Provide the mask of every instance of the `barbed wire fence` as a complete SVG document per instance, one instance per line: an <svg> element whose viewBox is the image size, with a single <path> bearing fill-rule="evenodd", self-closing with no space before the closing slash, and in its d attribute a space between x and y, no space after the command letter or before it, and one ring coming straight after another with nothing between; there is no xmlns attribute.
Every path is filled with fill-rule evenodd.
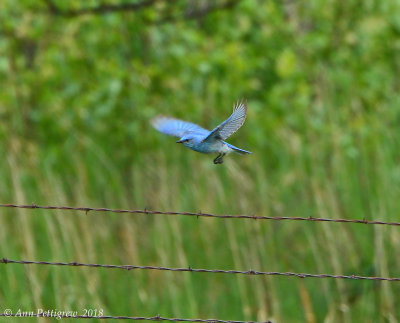
<svg viewBox="0 0 400 323"><path fill-rule="evenodd" d="M204 273L234 274L251 275L278 276L291 276L301 278L325 278L344 279L363 280L386 281L400 281L400 278L380 277L349 275L316 274L285 272L270 272L256 271L251 269L246 271L213 269L206 269L187 267L189 268L173 268L167 267L147 266L125 265L95 264L93 264L74 262L55 262L39 261L13 260L5 258L0 259L0 264L13 264L36 265L61 266L84 267L115 269L123 269L128 271L133 270L151 270L166 271L181 272Z"/></svg>
<svg viewBox="0 0 400 323"><path fill-rule="evenodd" d="M46 311L43 313L23 313L19 314L5 313L0 313L0 317L50 317L58 319L64 318L73 319L102 319L100 320L109 319L131 320L140 321L161 321L184 322L190 322L213 323L274 323L271 321L260 322L250 321L234 321L230 320L208 319L196 319L174 318L169 318L163 317L159 315L152 317L143 317L121 316L96 316L84 315L68 314L51 311Z"/></svg>
<svg viewBox="0 0 400 323"><path fill-rule="evenodd" d="M11 208L36 209L55 210L82 211L87 214L90 212L103 212L122 213L135 214L158 215L176 215L213 218L232 219L270 220L281 221L289 220L290 221L302 221L321 222L344 223L366 224L375 225L381 225L400 226L400 222L389 222L373 220L359 219L332 219L326 218L304 217L267 216L245 215L216 214L199 212L177 212L167 211L149 210L145 209L141 210L116 209L104 208L79 207L59 206L42 206L34 204L28 205L6 204L0 204L0 207Z"/></svg>
<svg viewBox="0 0 400 323"><path fill-rule="evenodd" d="M330 274L318 274L287 272L263 271L256 271L251 269L243 271L234 270L209 269L186 267L188 268L174 268L158 266L122 265L85 263L75 262L58 262L23 260L17 260L5 258L0 258L0 265L18 264L26 265L62 266L100 268L109 269L122 269L127 271L136 270L150 270L180 272L224 274L235 274L255 276L281 276L303 278L326 278L335 279L358 280L400 282L400 278L394 277L381 277L352 275ZM295 217L269 216L249 215L217 214L198 212L180 212L149 210L139 210L81 207L57 206L44 206L33 204L29 205L7 204L0 204L0 207L10 208L56 210L77 211L81 211L87 214L90 212L105 212L135 214L154 215L176 215L225 219L265 220L284 221L302 221L336 223L347 223L377 225L400 226L399 222L389 222L373 220L360 219L336 219L305 217ZM202 319L168 318L157 315L153 317L131 316L97 316L79 315L76 313L52 313L54 312L34 313L32 312L22 316L27 317L50 317L76 319L112 319L135 320L187 322L222 323L260 323L262 322L244 321L234 321L215 319ZM20 317L19 313L3 312L0 317ZM270 320L262 323L272 323Z"/></svg>

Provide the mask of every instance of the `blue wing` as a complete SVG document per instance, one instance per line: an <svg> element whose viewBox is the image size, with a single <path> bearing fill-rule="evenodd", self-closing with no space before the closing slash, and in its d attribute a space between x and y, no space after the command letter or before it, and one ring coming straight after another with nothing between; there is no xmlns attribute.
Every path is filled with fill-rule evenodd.
<svg viewBox="0 0 400 323"><path fill-rule="evenodd" d="M238 102L234 107L233 112L230 117L210 132L210 134L203 141L210 140L216 138L224 140L231 136L234 133L242 126L245 120L247 111L247 106L245 102Z"/></svg>
<svg viewBox="0 0 400 323"><path fill-rule="evenodd" d="M157 117L153 118L151 122L154 128L163 133L172 136L181 137L186 134L190 133L191 134L196 134L206 136L211 132L195 124L170 117L160 116Z"/></svg>

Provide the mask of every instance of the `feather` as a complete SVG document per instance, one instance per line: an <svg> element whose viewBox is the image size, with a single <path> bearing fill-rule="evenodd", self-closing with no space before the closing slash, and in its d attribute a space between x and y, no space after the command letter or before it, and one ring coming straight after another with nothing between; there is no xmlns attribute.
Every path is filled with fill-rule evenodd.
<svg viewBox="0 0 400 323"><path fill-rule="evenodd" d="M154 128L159 131L165 134L178 137L182 137L186 134L194 134L206 136L209 135L210 131L203 128L193 123L188 122L170 117L159 116L154 118L153 118L151 122Z"/></svg>
<svg viewBox="0 0 400 323"><path fill-rule="evenodd" d="M247 111L247 104L244 102L237 102L234 106L233 112L230 117L223 122L210 132L210 134L202 141L206 141L214 139L220 139L225 140L237 131L243 124L245 120Z"/></svg>

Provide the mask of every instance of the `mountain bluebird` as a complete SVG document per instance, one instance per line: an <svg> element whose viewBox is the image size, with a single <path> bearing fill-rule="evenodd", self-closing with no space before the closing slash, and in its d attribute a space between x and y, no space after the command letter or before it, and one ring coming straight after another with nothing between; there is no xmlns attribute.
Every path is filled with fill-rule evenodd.
<svg viewBox="0 0 400 323"><path fill-rule="evenodd" d="M243 124L246 117L247 107L245 102L239 102L234 105L233 112L230 117L211 131L205 129L195 124L170 117L159 116L154 118L152 122L153 127L162 133L181 138L176 143L183 143L183 145L195 151L203 153L218 153L218 156L214 160L214 164L222 164L225 155L233 151L242 154L249 154L250 152L236 147L224 141L226 139L236 132Z"/></svg>

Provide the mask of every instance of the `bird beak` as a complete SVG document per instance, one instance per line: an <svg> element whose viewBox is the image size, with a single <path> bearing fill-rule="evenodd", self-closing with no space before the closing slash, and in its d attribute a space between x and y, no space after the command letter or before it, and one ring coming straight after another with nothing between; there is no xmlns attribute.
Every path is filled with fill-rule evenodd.
<svg viewBox="0 0 400 323"><path fill-rule="evenodd" d="M179 140L177 141L175 142L177 143L183 143L183 140Z"/></svg>

